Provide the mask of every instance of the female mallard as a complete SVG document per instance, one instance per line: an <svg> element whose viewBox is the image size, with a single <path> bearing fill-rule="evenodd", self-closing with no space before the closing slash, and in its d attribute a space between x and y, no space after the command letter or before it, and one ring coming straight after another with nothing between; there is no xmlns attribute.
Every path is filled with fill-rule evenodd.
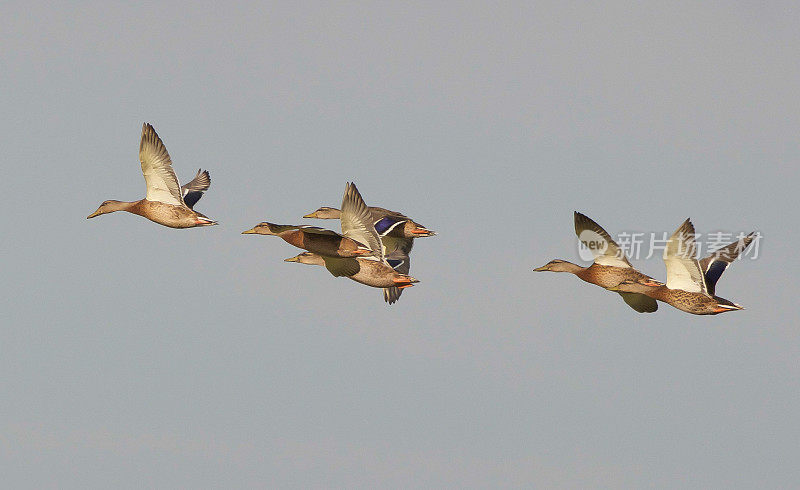
<svg viewBox="0 0 800 490"><path fill-rule="evenodd" d="M374 227L380 236L384 247L384 253L388 256L399 255L400 265L394 268L399 272L407 275L410 270L410 260L409 255L413 246L413 239L436 235L434 231L430 230L401 213L378 207L369 207ZM340 219L341 211L336 208L324 206L311 213L304 215L304 218L331 219ZM402 293L402 288L385 288L384 293L384 300L390 304L397 301Z"/></svg>
<svg viewBox="0 0 800 490"><path fill-rule="evenodd" d="M365 285L378 288L395 288L402 289L411 286L419 281L408 275L399 272L391 266L391 259L388 263L368 258L343 258L327 257L309 252L304 252L296 256L284 260L288 262L293 262L311 265L324 265L334 277L344 276Z"/></svg>
<svg viewBox="0 0 800 490"><path fill-rule="evenodd" d="M722 273L733 260L749 245L753 238L753 233L742 239L729 245L700 261L696 259L695 229L688 218L668 240L663 257L667 272L667 284L655 286L635 280L626 281L616 287L616 291L642 294L667 303L680 310L697 315L712 315L744 308L728 300L715 295L715 286Z"/></svg>
<svg viewBox="0 0 800 490"><path fill-rule="evenodd" d="M576 211L574 215L575 230L579 240L594 254L594 261L592 265L585 268L573 263L564 260L556 259L533 271L570 272L585 281L619 293L627 304L638 312L653 312L657 310L657 303L652 297L634 292L616 291L616 287L627 281L635 281L656 286L662 284L634 269L621 249L606 231L595 222L586 216Z"/></svg>
<svg viewBox="0 0 800 490"><path fill-rule="evenodd" d="M383 249L380 238L371 223L368 210L354 184L348 184L343 199L343 211L341 215L342 235L331 230L311 226L297 225L278 225L268 222L263 222L241 233L246 234L276 235L280 237L288 243L311 252L328 257L349 258L364 256L377 256L383 259Z"/></svg>
<svg viewBox="0 0 800 490"><path fill-rule="evenodd" d="M86 219L117 211L125 211L142 216L155 222L173 228L187 228L218 224L201 213L192 210L193 206L210 186L210 177L207 171L200 170L192 181L181 187L173 170L170 157L162 141L150 124L144 123L142 131L139 153L142 171L146 182L147 193L144 199L133 202L125 202L110 200L103 202L95 212L89 215Z"/></svg>
<svg viewBox="0 0 800 490"><path fill-rule="evenodd" d="M332 231L314 227L290 225L276 225L265 222L244 233L270 234L279 236L289 243L312 252L312 254L302 254L286 261L316 264L324 264L334 276L346 276L367 285L384 288L384 295L387 302L393 303L399 297L401 289L419 281L407 275L408 269L408 257L401 244L387 257L384 253L385 247L379 234L375 229L369 208L353 183L348 183L343 198L342 206L339 216L341 221L342 235Z"/></svg>
<svg viewBox="0 0 800 490"><path fill-rule="evenodd" d="M250 229L241 233L248 234L272 235L280 237L288 243L300 248L319 254L332 257L349 258L373 254L372 250L367 246L353 239L330 230L311 226L297 225L280 225L267 222L263 222Z"/></svg>

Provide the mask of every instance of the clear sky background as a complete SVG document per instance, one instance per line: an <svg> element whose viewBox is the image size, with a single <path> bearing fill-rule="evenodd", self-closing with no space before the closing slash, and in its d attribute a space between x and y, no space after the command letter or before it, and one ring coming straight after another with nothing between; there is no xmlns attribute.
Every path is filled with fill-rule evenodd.
<svg viewBox="0 0 800 490"><path fill-rule="evenodd" d="M797 298L797 192L800 151L800 13L794 3L534 2L227 3L10 2L0 7L0 41L3 161L0 362L0 458L4 484L15 488L270 487L565 487L776 488L800 482L800 385ZM759 258L738 261L723 277L716 291L748 309L711 317L690 316L663 304L656 314L637 314L611 293L564 274L531 272L555 257L579 262L572 212L582 211L612 232L671 232L689 215L700 233L761 231ZM367 203L405 212L440 234L415 243L412 274L422 281L390 308L379 292L315 268L282 262L299 251L277 238L239 235L260 221L322 224L299 218L321 205L338 206L347 180L355 181ZM165 142L183 183L200 167L210 170L213 184L196 208L221 223L216 227L174 231L125 212L85 220L104 199L139 200L145 189L137 156L141 124L151 122ZM645 273L664 279L662 260L634 260Z"/></svg>

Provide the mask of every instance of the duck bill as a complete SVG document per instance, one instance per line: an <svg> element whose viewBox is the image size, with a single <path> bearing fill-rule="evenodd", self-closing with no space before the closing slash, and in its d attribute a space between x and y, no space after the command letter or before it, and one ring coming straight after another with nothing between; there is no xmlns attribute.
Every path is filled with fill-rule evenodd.
<svg viewBox="0 0 800 490"><path fill-rule="evenodd" d="M87 219L90 219L100 215L101 214L102 214L99 209L98 210L94 212L88 216L87 215Z"/></svg>
<svg viewBox="0 0 800 490"><path fill-rule="evenodd" d="M248 230L242 232L242 234L256 234L255 228L252 228Z"/></svg>
<svg viewBox="0 0 800 490"><path fill-rule="evenodd" d="M317 218L317 211L310 213L303 216L303 218Z"/></svg>
<svg viewBox="0 0 800 490"><path fill-rule="evenodd" d="M411 230L411 233L420 237L422 237L433 236L437 234L434 231L423 228L418 228Z"/></svg>
<svg viewBox="0 0 800 490"><path fill-rule="evenodd" d="M391 280L397 285L395 286L401 289L413 286L414 282L415 283L421 282L420 281L410 276L403 276L401 277L397 277Z"/></svg>
<svg viewBox="0 0 800 490"><path fill-rule="evenodd" d="M548 270L547 266L543 266L533 269L533 271L540 272L544 271L548 271Z"/></svg>
<svg viewBox="0 0 800 490"><path fill-rule="evenodd" d="M299 260L298 256L293 257L284 259L285 262L299 262Z"/></svg>
<svg viewBox="0 0 800 490"><path fill-rule="evenodd" d="M717 305L717 308L713 309L714 313L720 313L730 311L741 310L745 309L743 306L736 304L732 305Z"/></svg>

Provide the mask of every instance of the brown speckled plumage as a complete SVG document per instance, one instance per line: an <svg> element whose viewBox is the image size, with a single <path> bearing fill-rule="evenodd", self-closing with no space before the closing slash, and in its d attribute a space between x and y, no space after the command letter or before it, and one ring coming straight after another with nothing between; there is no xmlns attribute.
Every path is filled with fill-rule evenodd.
<svg viewBox="0 0 800 490"><path fill-rule="evenodd" d="M666 303L682 311L697 315L713 315L729 311L739 310L744 308L723 298L696 292L690 292L679 289L669 289L666 285L650 286L634 281L630 283L626 282L616 287L615 291L641 294Z"/></svg>
<svg viewBox="0 0 800 490"><path fill-rule="evenodd" d="M410 276L398 272L385 263L372 259L363 258L330 260L312 252L306 252L285 260L289 262L294 262L312 265L325 265L333 275L338 276L342 275L362 284L378 288L390 288L400 286L410 285L419 281ZM339 273L346 267L353 267L345 274ZM340 264L335 261L346 262L346 264Z"/></svg>
<svg viewBox="0 0 800 490"><path fill-rule="evenodd" d="M184 186L180 187L172 167L172 163L163 143L151 125L144 123L142 130L139 155L142 171L147 187L147 195L145 199L129 202L110 200L103 202L97 210L86 219L113 212L124 211L139 215L159 224L173 228L187 228L213 225L217 223L191 208L210 185L210 177L207 171L199 170L195 178ZM186 195L188 202L183 201Z"/></svg>

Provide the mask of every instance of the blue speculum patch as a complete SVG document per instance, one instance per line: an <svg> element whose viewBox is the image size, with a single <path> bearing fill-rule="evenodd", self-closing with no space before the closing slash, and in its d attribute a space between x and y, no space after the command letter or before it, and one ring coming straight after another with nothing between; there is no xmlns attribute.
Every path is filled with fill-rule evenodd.
<svg viewBox="0 0 800 490"><path fill-rule="evenodd" d="M717 260L711 263L708 269L705 274L706 280L707 289L713 294L716 282L717 282L724 271L727 267L728 264L726 262Z"/></svg>
<svg viewBox="0 0 800 490"><path fill-rule="evenodd" d="M387 262L394 270L404 262L403 260L395 259L394 259L387 260Z"/></svg>
<svg viewBox="0 0 800 490"><path fill-rule="evenodd" d="M395 224L395 220L388 217L384 217L376 222L374 226L376 230L379 234L385 233L387 231Z"/></svg>

